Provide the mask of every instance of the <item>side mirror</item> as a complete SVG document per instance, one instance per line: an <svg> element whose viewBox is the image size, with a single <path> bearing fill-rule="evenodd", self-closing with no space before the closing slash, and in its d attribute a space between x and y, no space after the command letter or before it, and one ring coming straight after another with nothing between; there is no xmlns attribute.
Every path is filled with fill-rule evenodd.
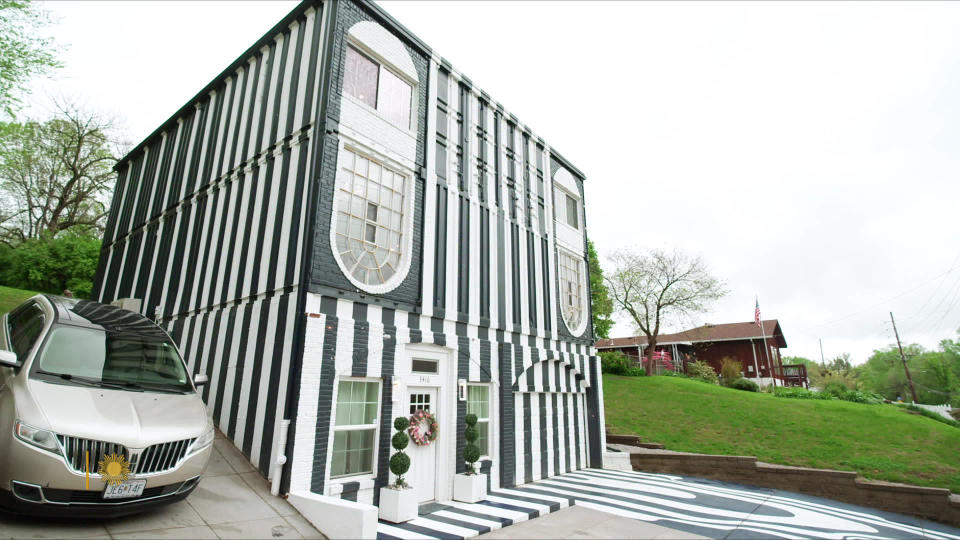
<svg viewBox="0 0 960 540"><path fill-rule="evenodd" d="M13 351L0 350L0 366L11 367L15 368L20 367L20 363L17 357L16 353L12 352Z"/></svg>
<svg viewBox="0 0 960 540"><path fill-rule="evenodd" d="M206 385L209 381L207 374L196 374L194 377L194 382L195 386L200 387Z"/></svg>

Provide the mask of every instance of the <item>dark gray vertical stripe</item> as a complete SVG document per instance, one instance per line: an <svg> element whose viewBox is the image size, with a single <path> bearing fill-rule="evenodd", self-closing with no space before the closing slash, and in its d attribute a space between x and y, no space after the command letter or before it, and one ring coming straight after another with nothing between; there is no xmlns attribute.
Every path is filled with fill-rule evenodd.
<svg viewBox="0 0 960 540"><path fill-rule="evenodd" d="M496 386L499 390L500 405L499 409L500 415L499 429L500 433L500 487L513 487L516 483L516 430L515 423L516 413L514 401L514 394L508 381L512 381L511 358L511 345L503 342L502 333L498 333L498 354L499 376L500 384Z"/></svg>
<svg viewBox="0 0 960 540"><path fill-rule="evenodd" d="M498 265L497 269L498 299L498 328L506 330L506 307L505 278L505 256L506 252L505 243L505 221L502 213L497 213L497 237Z"/></svg>
<svg viewBox="0 0 960 540"><path fill-rule="evenodd" d="M225 338L225 344L221 360L218 387L214 402L213 413L213 417L217 425L223 430L225 425L222 415L225 390L230 372L229 367L234 358L242 355L242 350L233 351L233 339L235 335L237 310L240 309L236 305L229 308ZM234 382L233 391L239 394L239 384L242 378L242 372L235 371L232 373ZM232 409L231 413L235 416L237 411Z"/></svg>
<svg viewBox="0 0 960 540"><path fill-rule="evenodd" d="M324 491L326 468L326 459L329 448L329 436L330 424L333 412L333 390L335 375L335 363L338 321L336 317L328 315L326 318L321 365L321 372L317 416L317 422L314 441L313 472L311 480L311 492L323 495Z"/></svg>
<svg viewBox="0 0 960 540"><path fill-rule="evenodd" d="M258 302L259 314L255 323L258 327L256 343L252 347L252 358L251 376L249 388L249 394L246 398L248 402L246 418L244 420L245 424L242 444L239 445L244 455L252 457L252 448L255 425L255 414L251 413L257 410L257 403L262 396L259 395L260 380L262 375L263 363L265 356L266 336L269 323L270 299L268 298Z"/></svg>
<svg viewBox="0 0 960 540"><path fill-rule="evenodd" d="M533 429L532 408L531 401L532 397L532 393L522 393L523 410L524 450L524 482L529 483L533 481L532 468L533 470L532 438L534 435Z"/></svg>
<svg viewBox="0 0 960 540"><path fill-rule="evenodd" d="M279 405L285 402L283 394L286 389L279 386L284 356L284 349L287 338L293 331L293 321L288 321L287 315L289 311L290 295L284 294L274 301L278 303L276 327L274 337L273 350L269 355L271 366L267 387L274 392L272 400L264 400L262 409L263 419L263 425L259 459L256 461L262 474L267 477L271 472L272 464L270 459L274 440L274 430L276 422L276 415L278 411L283 412ZM251 393L257 392L256 387L251 387ZM248 416L256 416L251 415L248 411Z"/></svg>
<svg viewBox="0 0 960 540"><path fill-rule="evenodd" d="M537 316L538 312L537 291L535 256L535 237L533 231L528 231L527 236L527 254L526 252L527 264L528 296L527 302L528 310L528 319L532 335L537 335Z"/></svg>
<svg viewBox="0 0 960 540"><path fill-rule="evenodd" d="M553 467L552 474L559 474L562 472L560 466L560 456L561 452L567 452L566 448L560 446L560 425L559 420L561 416L560 411L561 410L558 406L558 397L562 399L563 395L553 392L549 394L550 396L552 411L552 427L553 431L552 435L553 461Z"/></svg>
<svg viewBox="0 0 960 540"><path fill-rule="evenodd" d="M214 320L213 327L206 353L203 355L206 359L206 366L205 373L209 381L213 381L213 371L216 360L217 360L216 353L217 342L219 342L221 322L223 318L224 311L218 310L210 314ZM211 384L208 384L203 387L202 392L203 399L207 406L209 411L216 404L210 401L210 394ZM198 366L201 362L202 358L198 360ZM227 337L223 336L226 342Z"/></svg>
<svg viewBox="0 0 960 540"><path fill-rule="evenodd" d="M533 395L539 400L539 425L540 451L540 468L541 478L549 477L548 452L549 444L547 435L548 423L546 409L547 397L547 393L538 393Z"/></svg>
<svg viewBox="0 0 960 540"><path fill-rule="evenodd" d="M546 238L541 238L542 247L542 251L541 255L542 259L542 272L543 296L544 329L549 334L552 328L551 311L550 286L549 271L548 242Z"/></svg>
<svg viewBox="0 0 960 540"><path fill-rule="evenodd" d="M575 457L570 444L571 442L570 432L573 427L570 423L570 401L575 400L578 396L572 386L570 392L561 396L562 405L563 431L563 447L566 458L565 461L566 463L565 472L570 472L573 468Z"/></svg>
<svg viewBox="0 0 960 540"><path fill-rule="evenodd" d="M489 324L490 310L490 230L489 222L490 218L490 212L488 208L481 208L479 217L480 237L479 256L480 260L479 277L480 283L479 306L479 313L481 320L481 324Z"/></svg>
<svg viewBox="0 0 960 540"><path fill-rule="evenodd" d="M511 272L513 289L512 292L513 320L513 332L521 332L521 309L519 261L520 257L519 234L519 226L512 222L510 226L511 234L512 266Z"/></svg>
<svg viewBox="0 0 960 540"><path fill-rule="evenodd" d="M446 264L446 240L447 218L447 187L438 184L437 189L435 233L435 257L434 280L434 308L438 308L442 310L446 304L445 298Z"/></svg>
<svg viewBox="0 0 960 540"><path fill-rule="evenodd" d="M467 412L467 402L462 400L457 400L456 415L456 473L461 473L465 472L465 461L463 455L464 449L466 445L465 432L466 425L465 420ZM466 333L466 329L464 324L461 332L461 325L458 323L457 334L458 349L457 352L457 374L458 379L467 379L469 376L470 352L469 348L470 344L470 340Z"/></svg>
<svg viewBox="0 0 960 540"><path fill-rule="evenodd" d="M573 400L574 422L574 443L576 464L576 468L579 469L583 468L583 463L581 455L581 443L580 408L580 403L583 398L584 394L575 394Z"/></svg>

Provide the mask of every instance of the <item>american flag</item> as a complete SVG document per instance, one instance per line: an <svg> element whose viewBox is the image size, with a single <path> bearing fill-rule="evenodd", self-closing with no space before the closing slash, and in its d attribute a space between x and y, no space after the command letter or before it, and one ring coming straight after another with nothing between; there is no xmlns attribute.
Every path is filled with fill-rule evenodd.
<svg viewBox="0 0 960 540"><path fill-rule="evenodd" d="M761 326L761 318L759 304L758 299L756 299L755 316L755 323L757 326Z"/></svg>

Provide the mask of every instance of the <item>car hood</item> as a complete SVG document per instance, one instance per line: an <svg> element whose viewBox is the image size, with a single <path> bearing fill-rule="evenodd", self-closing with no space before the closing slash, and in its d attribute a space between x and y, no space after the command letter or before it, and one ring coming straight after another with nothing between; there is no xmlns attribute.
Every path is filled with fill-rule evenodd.
<svg viewBox="0 0 960 540"><path fill-rule="evenodd" d="M33 402L44 418L46 427L59 434L124 444L127 448L144 448L152 444L198 437L211 427L206 408L198 394L175 394L95 388L30 380L28 386Z"/></svg>

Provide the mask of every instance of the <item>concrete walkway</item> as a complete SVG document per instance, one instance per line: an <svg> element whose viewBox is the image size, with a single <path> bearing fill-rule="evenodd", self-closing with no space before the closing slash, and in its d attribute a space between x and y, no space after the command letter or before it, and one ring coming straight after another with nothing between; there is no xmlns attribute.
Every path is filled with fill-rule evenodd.
<svg viewBox="0 0 960 540"><path fill-rule="evenodd" d="M705 539L706 537L629 518L617 516L580 506L572 506L539 518L520 523L478 536L477 539L529 539L534 538L567 539L643 539L670 540Z"/></svg>
<svg viewBox="0 0 960 540"><path fill-rule="evenodd" d="M268 483L240 452L218 432L210 464L198 487L187 499L152 511L112 520L62 520L13 516L0 513L0 538L264 538L325 538L285 500L271 495Z"/></svg>

